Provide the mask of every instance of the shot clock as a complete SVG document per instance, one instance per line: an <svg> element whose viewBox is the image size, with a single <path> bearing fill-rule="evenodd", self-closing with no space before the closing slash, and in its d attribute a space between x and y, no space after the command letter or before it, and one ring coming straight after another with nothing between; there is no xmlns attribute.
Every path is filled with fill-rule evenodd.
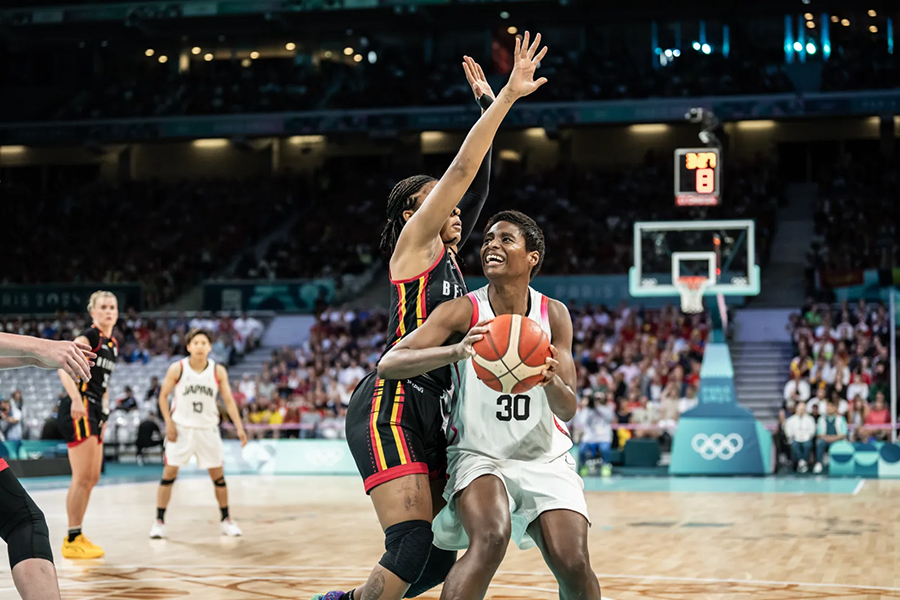
<svg viewBox="0 0 900 600"><path fill-rule="evenodd" d="M719 204L719 199L721 179L721 163L719 150L715 148L680 148L675 151L674 166L674 190L676 206L715 206Z"/></svg>

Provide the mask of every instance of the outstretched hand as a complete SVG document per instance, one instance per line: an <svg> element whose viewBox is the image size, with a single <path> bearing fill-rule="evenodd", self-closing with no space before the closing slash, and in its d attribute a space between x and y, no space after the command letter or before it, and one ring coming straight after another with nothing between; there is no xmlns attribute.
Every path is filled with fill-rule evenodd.
<svg viewBox="0 0 900 600"><path fill-rule="evenodd" d="M42 340L36 354L39 361L47 369L62 369L74 380L90 381L91 371L96 355L88 345L80 342Z"/></svg>
<svg viewBox="0 0 900 600"><path fill-rule="evenodd" d="M514 65L506 88L516 99L530 95L548 81L543 77L533 80L537 66L549 50L546 46L538 52L540 46L541 36L539 32L535 37L534 42L529 45L530 33L526 31L523 38L516 37L516 42L514 54Z"/></svg>
<svg viewBox="0 0 900 600"><path fill-rule="evenodd" d="M485 94L494 100L495 96L480 65L469 56L464 56L463 66L466 76L468 82L471 87L476 100L477 101Z"/></svg>

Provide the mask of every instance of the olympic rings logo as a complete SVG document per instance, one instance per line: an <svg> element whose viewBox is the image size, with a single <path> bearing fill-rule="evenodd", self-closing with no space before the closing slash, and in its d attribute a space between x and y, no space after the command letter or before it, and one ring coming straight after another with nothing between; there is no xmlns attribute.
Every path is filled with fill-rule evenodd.
<svg viewBox="0 0 900 600"><path fill-rule="evenodd" d="M743 447L744 443L743 439L739 434L733 433L726 435L716 433L708 436L702 433L698 433L692 438L691 445L692 449L700 455L704 460L712 460L716 458L723 460L729 460L735 456Z"/></svg>

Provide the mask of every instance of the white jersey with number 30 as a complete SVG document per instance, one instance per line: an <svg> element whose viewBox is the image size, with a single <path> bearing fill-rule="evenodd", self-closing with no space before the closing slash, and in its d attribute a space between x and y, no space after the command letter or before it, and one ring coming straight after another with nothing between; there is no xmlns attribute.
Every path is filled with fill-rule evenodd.
<svg viewBox="0 0 900 600"><path fill-rule="evenodd" d="M455 364L453 373L457 390L451 400L450 413L447 427L448 453L468 452L502 460L509 459L548 463L566 454L572 448L572 441L565 425L552 413L543 387L537 386L522 394L505 394L492 390L478 378L472 365L472 358ZM550 338L551 334L547 297L529 287L529 308L525 317L537 321ZM472 324L495 317L488 298L488 286L466 295L473 303Z"/></svg>
<svg viewBox="0 0 900 600"><path fill-rule="evenodd" d="M191 368L189 357L180 361L182 369L181 375L175 386L171 409L172 418L176 425L193 428L214 429L218 427L219 419L219 413L216 402L219 387L216 372L216 363L209 359L206 368L198 373Z"/></svg>

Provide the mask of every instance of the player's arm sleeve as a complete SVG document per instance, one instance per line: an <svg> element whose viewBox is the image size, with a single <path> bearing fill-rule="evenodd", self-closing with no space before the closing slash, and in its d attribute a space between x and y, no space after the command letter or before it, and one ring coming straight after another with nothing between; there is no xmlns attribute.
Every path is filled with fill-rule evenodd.
<svg viewBox="0 0 900 600"><path fill-rule="evenodd" d="M488 195L490 179L492 155L492 146L486 154L472 183L458 205L462 222L462 234L458 248L463 246L474 229L482 211Z"/></svg>
<svg viewBox="0 0 900 600"><path fill-rule="evenodd" d="M429 316L423 325L404 338L382 357L377 367L378 377L385 379L401 379L417 376L453 363L459 360L456 344L447 346L442 345L453 335L459 333L466 333L469 329L474 309L472 301L467 295L442 304Z"/></svg>

